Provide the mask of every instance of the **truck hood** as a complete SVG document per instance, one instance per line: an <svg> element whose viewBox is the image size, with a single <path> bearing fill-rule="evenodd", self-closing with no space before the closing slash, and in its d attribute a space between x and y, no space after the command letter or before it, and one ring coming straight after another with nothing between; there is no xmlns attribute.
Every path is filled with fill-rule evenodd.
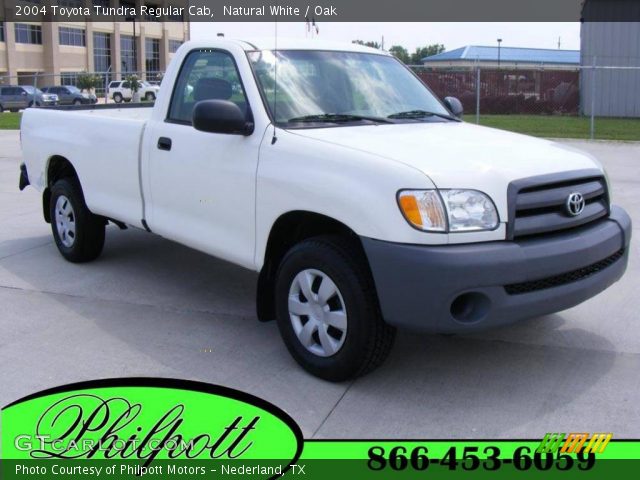
<svg viewBox="0 0 640 480"><path fill-rule="evenodd" d="M438 188L470 188L483 191L495 198L505 196L508 183L516 179L539 175L575 170L602 168L598 162L588 154L551 141L463 122L445 122L441 123L416 123L293 130L289 132L312 139L366 152L405 164L426 174ZM418 185L406 185L398 188L414 188Z"/></svg>

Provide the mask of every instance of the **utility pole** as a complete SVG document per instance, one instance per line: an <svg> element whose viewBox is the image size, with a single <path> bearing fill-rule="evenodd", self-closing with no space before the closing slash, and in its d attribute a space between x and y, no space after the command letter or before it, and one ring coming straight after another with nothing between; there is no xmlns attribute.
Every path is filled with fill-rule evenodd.
<svg viewBox="0 0 640 480"><path fill-rule="evenodd" d="M501 48L502 38L498 38L497 40L498 44L498 67L500 66L501 56Z"/></svg>
<svg viewBox="0 0 640 480"><path fill-rule="evenodd" d="M558 49L561 49L561 38L559 35L558 40Z"/></svg>
<svg viewBox="0 0 640 480"><path fill-rule="evenodd" d="M134 66L134 70L138 70L138 66L137 61L138 63L137 54L137 49L136 28L136 18L134 15L133 20L133 48Z"/></svg>
<svg viewBox="0 0 640 480"><path fill-rule="evenodd" d="M132 65L134 73L137 69L137 56L136 33L136 17L134 14L133 16L129 16L125 18L125 21L132 21L133 23L133 65ZM124 68L128 68L128 65L127 67ZM124 61L123 64L124 66Z"/></svg>

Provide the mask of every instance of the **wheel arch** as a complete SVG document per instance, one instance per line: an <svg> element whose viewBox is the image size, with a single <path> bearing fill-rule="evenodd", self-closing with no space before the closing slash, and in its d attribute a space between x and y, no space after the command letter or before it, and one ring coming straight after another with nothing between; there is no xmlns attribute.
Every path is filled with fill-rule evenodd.
<svg viewBox="0 0 640 480"><path fill-rule="evenodd" d="M282 214L272 225L266 245L263 265L259 273L257 292L257 316L260 321L269 321L275 319L275 277L280 263L289 249L296 244L307 239L323 235L338 235L348 238L353 241L364 254L359 236L347 225L331 217L311 211L297 210Z"/></svg>
<svg viewBox="0 0 640 480"><path fill-rule="evenodd" d="M66 157L59 155L53 155L48 159L46 168L45 187L42 197L43 216L47 223L51 223L50 212L50 208L51 188L57 180L64 178L74 178L79 181L79 178L73 165Z"/></svg>

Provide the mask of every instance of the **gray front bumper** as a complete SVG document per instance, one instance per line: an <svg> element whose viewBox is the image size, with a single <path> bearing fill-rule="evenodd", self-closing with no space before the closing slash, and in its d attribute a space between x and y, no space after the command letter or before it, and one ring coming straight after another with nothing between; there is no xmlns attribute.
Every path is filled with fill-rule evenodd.
<svg viewBox="0 0 640 480"><path fill-rule="evenodd" d="M621 278L626 269L631 231L631 221L624 209L613 206L610 217L581 228L524 240L439 246L425 246L390 243L362 237L362 243L370 264L384 318L390 324L419 331L449 333L471 331L512 323L519 320L556 312L576 305L599 293Z"/></svg>

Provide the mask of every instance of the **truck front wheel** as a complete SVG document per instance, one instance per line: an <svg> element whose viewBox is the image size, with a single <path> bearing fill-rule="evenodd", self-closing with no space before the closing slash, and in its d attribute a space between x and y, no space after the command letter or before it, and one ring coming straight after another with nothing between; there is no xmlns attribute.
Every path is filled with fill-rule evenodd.
<svg viewBox="0 0 640 480"><path fill-rule="evenodd" d="M85 203L81 187L76 179L64 178L57 181L51 189L50 207L50 214L53 236L58 249L66 260L76 263L87 262L93 260L99 256L103 248L105 239L105 223L103 219L90 212Z"/></svg>
<svg viewBox="0 0 640 480"><path fill-rule="evenodd" d="M281 335L290 353L301 366L314 375L330 381L342 381L366 374L382 364L390 352L395 335L395 329L384 322L381 315L372 279L363 255L353 243L340 237L327 236L306 240L292 247L281 262L276 279L276 301L277 321Z"/></svg>

